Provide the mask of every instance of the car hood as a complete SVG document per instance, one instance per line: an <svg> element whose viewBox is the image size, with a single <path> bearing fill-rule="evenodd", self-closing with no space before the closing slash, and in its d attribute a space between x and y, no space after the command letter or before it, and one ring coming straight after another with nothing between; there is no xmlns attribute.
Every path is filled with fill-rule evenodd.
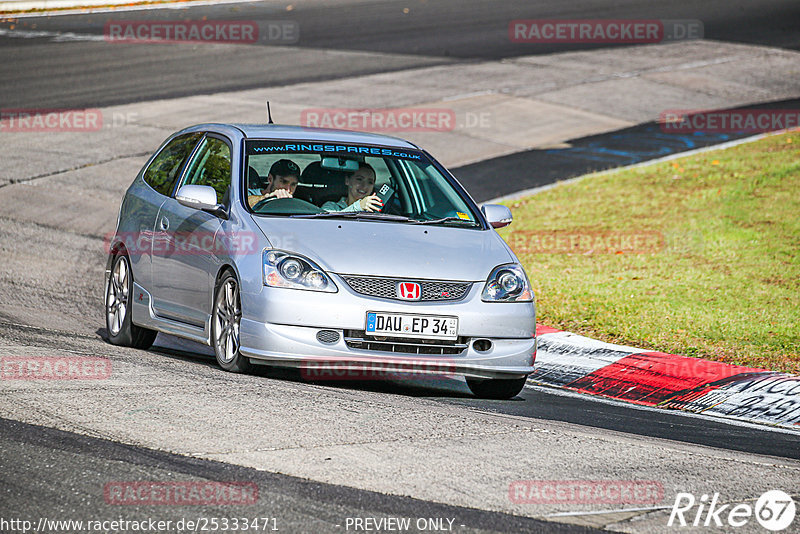
<svg viewBox="0 0 800 534"><path fill-rule="evenodd" d="M324 270L339 274L355 274L391 277L473 281L485 280L496 265L517 261L506 244L495 231L436 226L360 220L283 218L253 216L254 221L264 233L274 248L298 253L314 261Z"/></svg>

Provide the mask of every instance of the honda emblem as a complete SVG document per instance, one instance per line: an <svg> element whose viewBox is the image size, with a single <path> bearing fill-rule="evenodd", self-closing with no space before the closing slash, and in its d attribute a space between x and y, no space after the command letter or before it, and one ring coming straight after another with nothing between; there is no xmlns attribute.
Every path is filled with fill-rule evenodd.
<svg viewBox="0 0 800 534"><path fill-rule="evenodd" d="M413 282L401 282L397 284L397 293L399 298L407 300L419 300L421 295L421 291L420 284Z"/></svg>

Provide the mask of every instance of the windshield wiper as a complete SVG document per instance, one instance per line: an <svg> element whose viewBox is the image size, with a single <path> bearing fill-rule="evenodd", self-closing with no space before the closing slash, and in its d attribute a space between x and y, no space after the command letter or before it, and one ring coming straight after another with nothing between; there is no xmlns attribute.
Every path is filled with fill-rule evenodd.
<svg viewBox="0 0 800 534"><path fill-rule="evenodd" d="M467 219L462 219L458 217L451 217L453 216L436 219L426 220L422 221L418 221L418 224L424 225L431 224L436 224L457 223L463 225L474 226L478 226L477 222Z"/></svg>
<svg viewBox="0 0 800 534"><path fill-rule="evenodd" d="M378 212L369 212L365 211L347 212L336 211L334 212L325 212L313 214L298 214L290 215L291 218L336 218L359 219L386 220L391 221L404 222L423 225L456 223L460 225L474 227L480 226L477 222L457 217L446 217L437 219L425 220L414 219L401 215L390 214Z"/></svg>
<svg viewBox="0 0 800 534"><path fill-rule="evenodd" d="M347 218L383 220L386 220L402 222L408 222L412 220L402 215L387 214L379 212L364 212L326 212L314 214L303 214L291 215L292 218Z"/></svg>

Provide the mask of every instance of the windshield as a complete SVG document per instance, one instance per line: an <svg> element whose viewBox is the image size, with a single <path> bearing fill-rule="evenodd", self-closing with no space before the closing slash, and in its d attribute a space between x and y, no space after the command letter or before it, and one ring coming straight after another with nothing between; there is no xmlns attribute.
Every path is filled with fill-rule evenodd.
<svg viewBox="0 0 800 534"><path fill-rule="evenodd" d="M246 146L244 181L247 206L256 214L281 216L370 218L398 222L456 224L467 227L480 227L479 219L470 204L426 156L419 151L376 146L300 141L272 141L248 140Z"/></svg>

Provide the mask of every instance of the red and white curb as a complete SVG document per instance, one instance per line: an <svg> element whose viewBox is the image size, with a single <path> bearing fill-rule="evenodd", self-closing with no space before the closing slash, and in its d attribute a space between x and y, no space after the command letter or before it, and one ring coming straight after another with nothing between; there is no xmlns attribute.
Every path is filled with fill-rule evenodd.
<svg viewBox="0 0 800 534"><path fill-rule="evenodd" d="M571 333L539 325L537 329L538 347L534 372L528 379L532 382L657 408L679 410L789 428L800 431L800 376L657 352L649 352L635 348L602 342Z"/></svg>

